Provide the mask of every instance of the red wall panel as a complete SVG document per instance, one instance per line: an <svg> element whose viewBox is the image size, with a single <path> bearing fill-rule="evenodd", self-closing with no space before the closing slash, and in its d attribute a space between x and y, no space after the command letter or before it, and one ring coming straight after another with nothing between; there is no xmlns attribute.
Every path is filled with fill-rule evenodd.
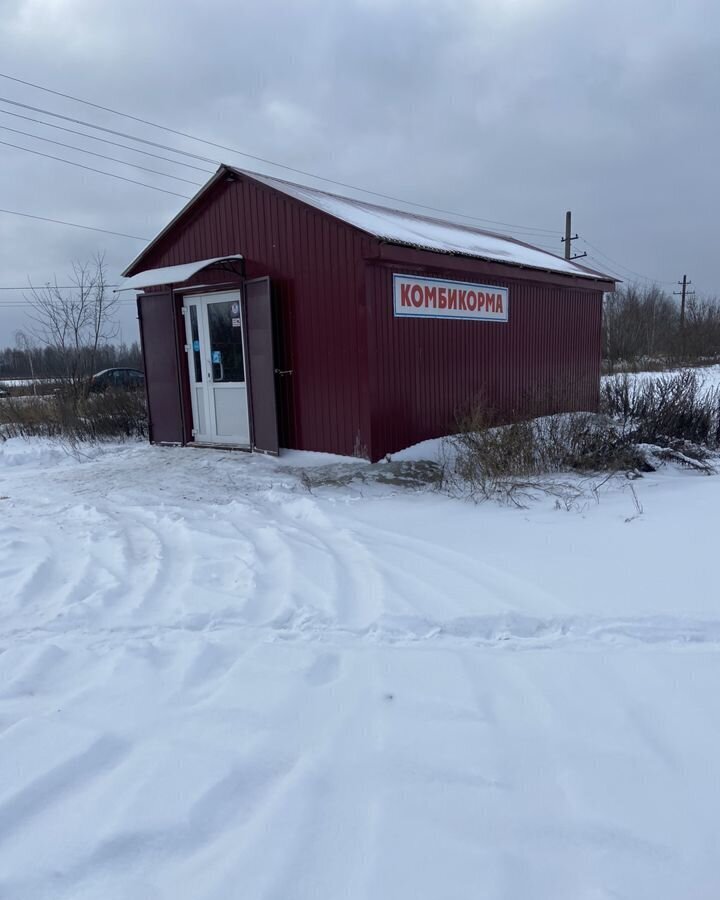
<svg viewBox="0 0 720 900"><path fill-rule="evenodd" d="M372 458L453 431L458 414L479 402L503 420L528 413L543 414L558 411L597 409L601 357L600 334L602 291L483 276L481 264L474 263L465 274L436 267L415 268L374 264L367 265L370 363L373 374L370 389ZM392 273L423 275L509 287L509 322L473 321L426 318L398 318L393 315Z"/></svg>

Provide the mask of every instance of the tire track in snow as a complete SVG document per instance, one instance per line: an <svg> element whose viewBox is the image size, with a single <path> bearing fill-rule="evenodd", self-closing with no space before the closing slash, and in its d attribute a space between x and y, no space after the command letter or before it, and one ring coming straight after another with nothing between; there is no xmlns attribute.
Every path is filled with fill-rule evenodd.
<svg viewBox="0 0 720 900"><path fill-rule="evenodd" d="M220 836L228 832L237 836L265 806L271 803L273 795L285 791L285 784L296 777L297 761L290 760L278 767L268 766L260 772L256 766L250 767L237 764L207 787L189 808L183 820L158 829L145 828L117 833L102 840L66 874L66 881L76 889L81 887L87 876L93 877L99 868L106 878L121 879L128 866L136 868L149 865L156 869L166 863L177 860L181 864L214 844Z"/></svg>
<svg viewBox="0 0 720 900"><path fill-rule="evenodd" d="M266 624L287 614L293 607L295 558L290 548L292 544L282 538L274 524L267 523L257 528L251 542L255 557L254 575L252 587L249 595L245 600L243 611L248 621L253 624Z"/></svg>
<svg viewBox="0 0 720 900"><path fill-rule="evenodd" d="M244 607L248 622L255 625L264 624L283 632L335 626L339 622L357 625L364 624L381 608L383 585L376 566L364 547L345 530L337 530L329 519L310 498L293 499L282 503L279 516L265 511L263 524L250 533L243 532L243 537L251 543L255 553L256 567L252 592Z"/></svg>
<svg viewBox="0 0 720 900"><path fill-rule="evenodd" d="M513 613L442 620L417 617L386 617L369 625L352 628L325 621L301 611L285 622L273 622L269 625L251 625L243 618L216 617L201 627L186 619L161 625L154 624L73 630L59 624L10 630L0 633L0 640L5 646L26 644L32 646L40 639L62 643L65 636L74 646L78 639L94 650L112 649L121 646L129 640L151 643L172 635L195 634L200 630L209 636L238 632L249 641L268 642L280 636L287 643L336 643L344 648L368 646L416 646L424 644L435 647L479 646L504 650L541 650L571 644L586 648L614 646L618 648L644 646L712 649L720 644L720 620L703 620L669 617L644 617L620 619L605 619L601 617L533 617Z"/></svg>
<svg viewBox="0 0 720 900"><path fill-rule="evenodd" d="M398 594L404 599L407 606L419 612L403 587L409 580L422 585L428 581L437 586L434 591L428 586L424 592L432 594L431 608L438 609L438 600L445 609L450 602L456 609L467 609L467 595L477 599L478 606L487 609L487 601L511 609L526 609L529 601L544 611L558 608L558 599L535 584L486 562L479 557L470 557L466 554L440 544L405 534L400 537L397 532L353 521L347 525L359 539L374 549L374 557L382 559L381 566L397 587ZM452 580L461 582L461 590L445 588L448 582L448 573L452 573ZM382 557L377 550L390 548L395 551L392 561ZM413 573L418 572L433 572L431 579Z"/></svg>
<svg viewBox="0 0 720 900"><path fill-rule="evenodd" d="M19 653L13 652L10 658L4 659L0 668L0 677L8 670L7 686L0 690L0 697L14 698L20 696L32 696L39 692L55 673L57 668L68 656L68 652L53 642L35 644L31 645L29 652Z"/></svg>
<svg viewBox="0 0 720 900"><path fill-rule="evenodd" d="M316 501L306 497L283 503L282 508L283 517L291 520L293 524L291 528L280 526L281 533L289 539L291 547L293 534L299 532L311 536L326 555L333 568L334 580L330 593L330 603L327 612L332 623L341 623L351 629L365 627L380 615L385 601L385 587L384 580L374 557L363 543L356 538L350 529L338 526L320 507ZM300 572L304 566L297 566Z"/></svg>
<svg viewBox="0 0 720 900"><path fill-rule="evenodd" d="M104 594L103 605L107 611L116 615L133 614L141 609L148 592L153 590L162 576L162 547L156 529L149 527L142 519L148 512L135 508L119 511L110 506L107 513L110 526L105 532L97 536L91 544L91 552L95 565L110 573L115 580L115 585Z"/></svg>
<svg viewBox="0 0 720 900"><path fill-rule="evenodd" d="M379 763L373 755L368 762L364 746L367 733L374 732L383 701L379 692L368 691L368 676L373 683L374 658L349 656L320 651L306 665L303 678L297 678L285 701L292 733L290 745L302 748L291 778L284 779L233 837L234 854L227 853L227 844L218 846L204 862L211 874L208 887L219 896L229 896L240 879L244 881L244 894L274 900L295 896L312 896L319 891L325 896L366 899L364 886L367 864L373 855ZM265 861L261 872L252 862L261 852ZM275 709L272 718L282 717L282 709ZM275 836L270 846L264 838L268 834ZM268 750L275 739L271 733L268 737ZM305 716L297 716L297 708L306 710ZM247 880L252 869L256 877Z"/></svg>
<svg viewBox="0 0 720 900"><path fill-rule="evenodd" d="M109 735L102 735L94 740L86 750L52 767L26 784L0 803L0 846L12 834L25 827L32 819L49 813L52 807L62 801L66 796L77 792L118 765L130 748L122 741Z"/></svg>
<svg viewBox="0 0 720 900"><path fill-rule="evenodd" d="M194 556L191 539L188 533L188 527L183 517L176 517L168 513L162 515L137 508L134 512L145 533L151 535L153 549L150 581L141 584L133 601L133 615L141 614L146 618L153 613L166 614L171 606L180 607L182 595L185 587L192 584L192 571Z"/></svg>
<svg viewBox="0 0 720 900"><path fill-rule="evenodd" d="M90 888L97 877L110 884L127 878L129 873L151 873L159 885L168 871L181 876L185 865L196 881L178 878L188 896L204 896L215 885L221 896L232 896L242 883L244 896L291 897L298 879L304 883L306 892L315 879L324 884L329 859L334 867L333 882L338 897L349 880L360 880L368 853L365 847L368 836L365 809L374 789L375 775L358 764L365 761L361 742L374 717L378 696L368 697L363 680L347 676L338 659L309 648L298 655L291 651L290 661L297 659L297 677L279 681L283 689L256 723L256 738L224 751L230 764L222 767L178 818L166 824L141 822L133 829L134 816L114 822L111 814L103 825L104 836L90 841L85 851L62 870L62 896L70 897ZM352 803L357 812L348 823L344 805L335 803L337 794L349 791L353 799L362 796L364 803ZM259 870L255 863L260 853L269 860L262 867L262 889L248 885L248 869ZM239 659L234 677L237 686L246 685L255 665ZM352 832L354 838L340 855L334 851L335 836ZM205 686L223 681L223 674L208 672ZM338 684L343 684L341 715L335 715ZM142 742L134 747L134 758L139 763L145 753ZM23 881L23 890L32 895L33 878ZM287 649L275 649L277 660L286 660ZM277 726L281 723L285 740L278 740ZM362 890L342 896L365 898ZM157 763L157 747L148 756ZM268 731L267 721L275 723Z"/></svg>

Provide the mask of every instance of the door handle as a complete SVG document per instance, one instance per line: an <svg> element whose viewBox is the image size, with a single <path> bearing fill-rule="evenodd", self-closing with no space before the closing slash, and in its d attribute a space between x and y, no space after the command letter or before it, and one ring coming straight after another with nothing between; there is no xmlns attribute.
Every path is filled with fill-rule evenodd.
<svg viewBox="0 0 720 900"><path fill-rule="evenodd" d="M217 362L213 362L212 359L208 359L207 361L209 368L209 378L213 383L217 381L224 382L224 366L222 361ZM214 375L214 369L215 365L219 366L220 370L220 378L215 380Z"/></svg>
<svg viewBox="0 0 720 900"><path fill-rule="evenodd" d="M276 368L274 371L276 375L290 375L294 374L292 369L288 370L283 370Z"/></svg>

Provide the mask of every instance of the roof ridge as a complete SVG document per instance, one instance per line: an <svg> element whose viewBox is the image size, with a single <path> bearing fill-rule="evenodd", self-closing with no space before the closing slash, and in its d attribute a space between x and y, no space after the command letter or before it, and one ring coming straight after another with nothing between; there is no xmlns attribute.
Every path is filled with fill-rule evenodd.
<svg viewBox="0 0 720 900"><path fill-rule="evenodd" d="M568 275L573 275L596 280L617 281L606 274L579 264L522 240L502 233L483 229L478 226L425 215L335 193L322 189L226 164L225 169L241 176L245 176L300 201L368 234L391 243L437 252L490 260ZM400 217L410 223L420 223L438 228L449 229L511 246L530 255L537 255L538 259L523 262L510 258L510 252L502 252L499 248L483 252L458 245L441 246L442 242L418 234L411 239L399 237L397 228L393 229L393 221L389 219L389 229L359 222L358 217L350 215L347 209L329 209L320 202L313 202L313 198L323 198L328 204L339 203L384 220L389 216Z"/></svg>
<svg viewBox="0 0 720 900"><path fill-rule="evenodd" d="M451 219L403 209L334 192L282 178L228 165L225 167L240 175L245 175L259 180L275 182L319 194L330 198L342 200L374 210L394 213L435 224L448 225L465 229L478 233L510 241L527 246L534 246L513 236L486 228L470 223L457 222Z"/></svg>

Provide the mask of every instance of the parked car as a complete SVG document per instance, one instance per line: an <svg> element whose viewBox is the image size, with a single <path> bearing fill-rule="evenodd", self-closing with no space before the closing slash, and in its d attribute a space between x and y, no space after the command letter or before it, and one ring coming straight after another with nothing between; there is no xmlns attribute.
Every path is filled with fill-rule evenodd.
<svg viewBox="0 0 720 900"><path fill-rule="evenodd" d="M138 390L144 388L145 380L144 373L139 370L128 368L111 368L100 371L92 376L90 390L93 392L103 392L109 389L130 390Z"/></svg>

